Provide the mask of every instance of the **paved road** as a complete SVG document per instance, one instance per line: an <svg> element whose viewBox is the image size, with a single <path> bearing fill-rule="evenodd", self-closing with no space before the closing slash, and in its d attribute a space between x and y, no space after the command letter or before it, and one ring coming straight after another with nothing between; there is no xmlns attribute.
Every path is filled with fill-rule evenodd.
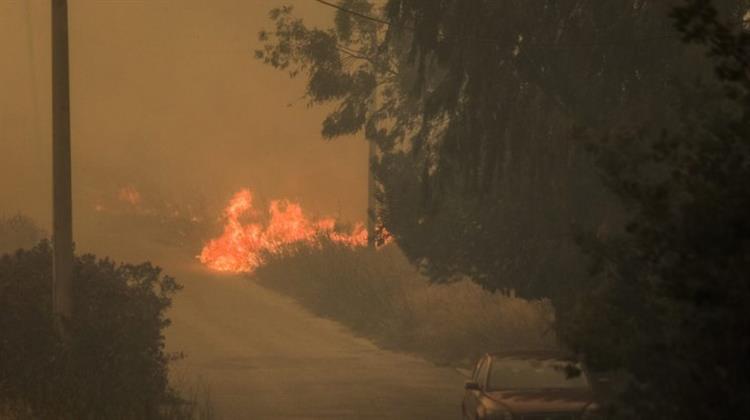
<svg viewBox="0 0 750 420"><path fill-rule="evenodd" d="M293 301L239 277L215 275L195 265L188 268L167 265L167 271L186 287L177 297L171 313L173 324L167 332L167 346L169 351L182 350L188 356L176 365L176 375L187 381L199 380L209 387L212 402L220 419L454 419L459 417L459 406L463 377L453 369L437 367L418 358L379 349L367 340L355 337L337 323L312 316Z"/></svg>

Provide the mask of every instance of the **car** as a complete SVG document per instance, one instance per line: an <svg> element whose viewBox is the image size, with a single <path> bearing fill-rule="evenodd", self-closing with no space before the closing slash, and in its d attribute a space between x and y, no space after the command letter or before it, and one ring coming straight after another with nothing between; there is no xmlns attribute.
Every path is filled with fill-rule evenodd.
<svg viewBox="0 0 750 420"><path fill-rule="evenodd" d="M467 420L557 420L590 419L599 418L591 387L585 375L578 365L556 352L536 351L517 351L485 355L478 361L470 379L465 382L465 392L462 404L463 418Z"/></svg>

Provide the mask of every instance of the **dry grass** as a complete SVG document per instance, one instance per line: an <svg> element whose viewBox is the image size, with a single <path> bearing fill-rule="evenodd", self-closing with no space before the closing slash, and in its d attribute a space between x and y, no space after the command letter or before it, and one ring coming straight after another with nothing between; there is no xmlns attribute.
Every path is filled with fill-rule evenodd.
<svg viewBox="0 0 750 420"><path fill-rule="evenodd" d="M194 385L187 387L180 387L179 394L171 401L164 403L161 407L159 414L159 420L215 420L217 417L214 411L209 389L201 385ZM22 402L0 402L0 419L5 420L37 420L39 417ZM133 420L142 420L133 418ZM125 417L124 419L132 420Z"/></svg>
<svg viewBox="0 0 750 420"><path fill-rule="evenodd" d="M486 291L467 279L444 285L430 284L405 258L397 247L392 245L376 251L368 249L352 249L327 243L321 248L302 246L291 247L282 255L269 256L267 263L254 274L252 278L265 286L291 296L315 314L341 322L357 334L370 338L381 347L416 353L442 364L468 364L480 353L515 348L548 348L554 346L554 338L550 330L552 310L545 301L529 301Z"/></svg>

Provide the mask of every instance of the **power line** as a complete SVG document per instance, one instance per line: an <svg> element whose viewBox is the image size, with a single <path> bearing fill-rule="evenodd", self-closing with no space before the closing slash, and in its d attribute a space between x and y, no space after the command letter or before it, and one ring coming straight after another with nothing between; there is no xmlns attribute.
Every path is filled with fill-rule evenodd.
<svg viewBox="0 0 750 420"><path fill-rule="evenodd" d="M392 22L369 15L345 8L337 4L324 0L314 0L317 2L324 5L355 16L378 23L383 25L390 26L396 26Z"/></svg>

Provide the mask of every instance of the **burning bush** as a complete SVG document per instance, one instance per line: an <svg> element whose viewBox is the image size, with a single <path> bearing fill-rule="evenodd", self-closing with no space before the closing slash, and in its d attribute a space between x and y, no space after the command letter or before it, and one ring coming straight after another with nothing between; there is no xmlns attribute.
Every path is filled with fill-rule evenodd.
<svg viewBox="0 0 750 420"><path fill-rule="evenodd" d="M167 380L167 366L171 356L164 352L163 329L170 323L165 314L173 294L181 288L171 277L161 275L160 269L148 263L138 265L118 264L89 255L77 257L74 264L74 312L69 326L70 336L69 345L64 347L53 326L51 307L51 246L45 241L30 250L20 250L13 254L0 257L0 373L0 406L21 406L29 418L112 418L145 419L158 418L162 405L175 399Z"/></svg>
<svg viewBox="0 0 750 420"><path fill-rule="evenodd" d="M264 263L264 255L271 255L279 253L286 247L300 244L316 247L324 240L350 247L361 246L367 244L367 232L362 224L357 224L348 232L344 232L333 218L327 217L318 219L310 218L304 213L300 204L287 200L272 200L269 204L265 215L255 208L251 191L245 188L233 196L224 211L225 227L221 236L208 242L203 248L199 257L201 262L213 270L231 272L252 272ZM245 223L241 220L243 216L250 221Z"/></svg>
<svg viewBox="0 0 750 420"><path fill-rule="evenodd" d="M322 238L314 246L301 242L284 247L282 251L266 254L263 265L257 268L252 277L263 285L291 296L317 315L337 320L357 333L372 339L382 347L417 353L439 363L461 363L471 360L480 353L515 348L546 348L554 345L554 337L546 334L551 322L551 309L546 301L531 301L489 292L467 280L443 285L430 284L406 259L396 245L391 244L377 250L364 247L351 247Z"/></svg>

